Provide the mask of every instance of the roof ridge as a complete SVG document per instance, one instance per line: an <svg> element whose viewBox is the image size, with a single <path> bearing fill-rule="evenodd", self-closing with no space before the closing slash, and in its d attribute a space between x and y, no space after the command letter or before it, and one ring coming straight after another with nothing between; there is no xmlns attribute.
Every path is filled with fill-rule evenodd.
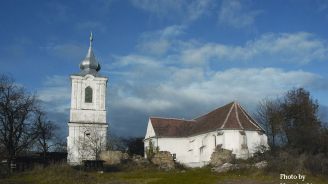
<svg viewBox="0 0 328 184"><path fill-rule="evenodd" d="M190 121L197 122L193 119L191 120L176 118L172 118L158 117L152 116L151 118L150 116L150 120L152 118L162 119L166 119L177 120L186 121Z"/></svg>
<svg viewBox="0 0 328 184"><path fill-rule="evenodd" d="M227 115L221 127L220 128L220 129L224 129L223 128L227 122L228 119L234 106L234 103L236 102L233 102Z"/></svg>
<svg viewBox="0 0 328 184"><path fill-rule="evenodd" d="M239 118L239 115L238 115L238 108L237 108L238 103L234 103L234 106L235 106L235 114L236 114L236 118L238 123L240 127L242 129L244 130L244 127L242 125ZM237 104L237 105L236 104Z"/></svg>
<svg viewBox="0 0 328 184"><path fill-rule="evenodd" d="M191 119L194 120L195 120L202 117L207 115L212 112L222 108L225 106L226 106L230 104L235 102L233 101L231 102L226 104L220 107L218 107L215 109L201 115L197 116L198 117Z"/></svg>
<svg viewBox="0 0 328 184"><path fill-rule="evenodd" d="M258 123L258 121L257 123L255 119L254 121L256 122L254 122L253 123L253 119L250 119L245 110L240 104L238 104L242 112L251 123L258 128L262 130L264 130Z"/></svg>

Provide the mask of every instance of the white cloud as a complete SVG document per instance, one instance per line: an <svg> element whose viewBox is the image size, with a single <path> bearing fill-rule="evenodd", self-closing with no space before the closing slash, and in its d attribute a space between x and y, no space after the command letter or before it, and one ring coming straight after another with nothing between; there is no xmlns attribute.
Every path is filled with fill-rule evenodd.
<svg viewBox="0 0 328 184"><path fill-rule="evenodd" d="M250 62L254 63L258 62L275 63L306 64L311 62L324 61L328 58L328 46L327 41L320 38L313 34L307 32L285 33L267 33L239 45L230 45L218 43L210 43L212 42L203 43L196 40L182 40L180 36L184 34L187 29L186 26L173 25L156 31L143 33L136 47L144 55L148 55L163 56L173 58L179 62L181 61L186 64L199 65L203 65L209 62Z"/></svg>
<svg viewBox="0 0 328 184"><path fill-rule="evenodd" d="M198 115L235 100L239 101L248 109L253 109L260 99L270 97L275 97L294 87L305 87L306 89L327 90L326 79L316 74L302 70L288 69L283 69L266 64L263 68L233 68L222 70L217 70L211 67L211 62L241 62L278 63L282 65L286 62L304 64L317 61L324 61L327 57L327 43L314 35L305 32L276 34L265 34L242 45L227 45L219 43L202 43L196 40L182 40L178 38L186 29L180 26L171 26L158 31L145 33L140 40L137 52L122 56L115 56L111 63L106 67L102 68L101 72L109 74L108 101L109 108L108 117L114 131L128 131L126 127L133 127L135 135L141 135L145 129L147 118L152 115L157 116L192 118ZM70 95L69 79L65 76L51 76L46 79L43 88L39 90L40 98L52 105L52 109L59 112L68 111ZM148 48L151 52L140 52L141 47ZM151 46L156 48L154 50L150 50ZM160 43L166 41L167 43Z"/></svg>
<svg viewBox="0 0 328 184"><path fill-rule="evenodd" d="M52 112L58 112L62 113L67 112L67 111L70 106L69 107L70 95L70 90L69 77L67 76L61 76L56 75L52 76L48 76L45 80L42 88L38 90L38 95L39 99L49 105L48 109L51 109Z"/></svg>
<svg viewBox="0 0 328 184"><path fill-rule="evenodd" d="M116 85L116 89L111 93L112 97L112 106L124 107L127 109L136 109L150 115L165 112L187 112L192 105L196 112L203 112L202 107L214 107L222 105L236 99L245 104L253 106L261 99L267 97L280 95L284 92L294 87L301 87L310 88L322 82L323 78L313 73L297 70L286 71L278 68L248 68L244 69L234 68L222 71L215 71L200 67L192 67L190 68L167 66L164 61L158 61L154 58L132 55L119 58L118 63L122 62L129 65L129 75L123 75L124 79L120 81L122 83ZM127 64L126 57L131 61L138 61L136 62ZM119 66L116 70L120 70Z"/></svg>
<svg viewBox="0 0 328 184"><path fill-rule="evenodd" d="M236 99L248 105L254 106L262 98L277 96L294 87L303 87L311 89L323 88L324 79L318 75L301 70L292 70L287 71L279 68L270 67L258 68L233 68L221 71L216 70L210 67L210 62L225 61L241 62L278 63L283 64L284 62L301 64L325 60L328 56L326 41L319 38L312 34L303 32L297 33L265 34L242 45L226 45L218 43L203 43L193 40L184 41L177 39L179 35L183 34L184 28L178 27L169 27L161 30L143 35L142 44L150 42L146 41L165 38L175 50L160 57L149 54L132 54L116 58L111 70L119 73L121 80L112 93L113 104L128 109L136 109L150 115L162 112L187 112L190 106L194 106L194 112L200 112L203 107L213 107L224 104Z"/></svg>
<svg viewBox="0 0 328 184"><path fill-rule="evenodd" d="M171 102L166 100L158 99L145 99L133 96L128 96L130 97L127 97L120 99L120 103L116 103L115 105L117 105L116 108L123 107L133 110L140 111L140 110L146 112L153 112L165 110L172 108L174 106L176 106Z"/></svg>
<svg viewBox="0 0 328 184"><path fill-rule="evenodd" d="M169 49L173 49L171 47L176 38L184 33L185 26L175 25L171 26L169 26L161 30L156 31L152 32L147 32L142 35L137 47L139 50L144 52L148 54L159 55L165 54Z"/></svg>
<svg viewBox="0 0 328 184"><path fill-rule="evenodd" d="M165 28L162 30L157 31L156 34L160 36L162 38L170 38L178 36L184 33L184 29L186 28L185 26L177 25L172 25L174 26L169 26Z"/></svg>
<svg viewBox="0 0 328 184"><path fill-rule="evenodd" d="M245 1L235 0L224 0L221 5L219 12L219 16L218 17L219 23L237 28L242 28L250 26L254 24L255 20L255 18L263 11L257 10L249 10L245 4Z"/></svg>
<svg viewBox="0 0 328 184"><path fill-rule="evenodd" d="M212 0L191 0L193 1L185 0L178 0L180 1L172 0L131 0L132 4L136 7L148 12L158 17L158 18L176 20L180 20L188 22L196 20L205 15L209 12L208 11L214 3L214 1Z"/></svg>
<svg viewBox="0 0 328 184"><path fill-rule="evenodd" d="M134 127L134 135L141 135L144 131L146 121L149 116L159 116L185 118L193 118L212 109L234 100L238 100L248 109L253 109L259 100L268 97L275 97L294 87L304 87L310 90L313 86L318 87L325 79L316 74L299 70L292 70L288 71L277 68L246 68L244 69L236 68L220 71L210 70L206 67L192 66L194 67L174 66L167 65L167 62L153 57L145 56L135 54L116 58L115 62L111 70L121 74L118 76L112 76L116 74L110 72L110 76L107 102L109 106L108 116L112 126L112 131L117 131L118 135L124 131L128 131L126 127ZM64 113L68 117L70 98L70 82L67 76L48 76L39 92L40 99L46 102L48 109L51 109L52 113Z"/></svg>
<svg viewBox="0 0 328 184"><path fill-rule="evenodd" d="M160 40L153 40L141 43L142 44L137 45L137 48L142 51L156 55L161 55L165 53L170 48L171 44L168 40L162 39Z"/></svg>
<svg viewBox="0 0 328 184"><path fill-rule="evenodd" d="M198 44L194 47L189 48L182 51L181 58L185 63L196 64L203 64L210 61L233 61L237 62L244 61L256 62L257 61L264 62L293 63L304 64L317 61L324 61L328 56L328 46L326 41L319 38L312 34L304 32L300 32L291 34L293 33L272 34L274 33L265 34L254 40L248 42L242 46L238 46L226 45L218 43L212 43Z"/></svg>

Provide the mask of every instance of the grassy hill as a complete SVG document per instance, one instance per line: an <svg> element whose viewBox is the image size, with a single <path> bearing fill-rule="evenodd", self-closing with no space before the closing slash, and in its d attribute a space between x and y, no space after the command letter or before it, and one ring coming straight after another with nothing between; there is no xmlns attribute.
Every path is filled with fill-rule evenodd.
<svg viewBox="0 0 328 184"><path fill-rule="evenodd" d="M87 172L65 165L55 165L45 168L37 168L33 170L22 173L15 174L8 178L0 179L0 184L176 184L236 184L267 184L294 183L292 184L301 183L324 184L328 183L328 179L324 177L307 176L306 180L303 182L295 180L279 180L279 174L266 173L259 170L242 170L220 174L211 172L209 168L181 170L175 170L167 172L149 168L145 169L129 169L125 171L109 171L101 173L99 172Z"/></svg>

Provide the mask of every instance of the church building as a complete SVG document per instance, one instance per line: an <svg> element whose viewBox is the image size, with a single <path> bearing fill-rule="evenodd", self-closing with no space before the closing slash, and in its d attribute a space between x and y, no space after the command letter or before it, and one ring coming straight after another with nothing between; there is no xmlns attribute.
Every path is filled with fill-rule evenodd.
<svg viewBox="0 0 328 184"><path fill-rule="evenodd" d="M260 146L268 147L267 138L263 129L245 110L238 102L232 102L197 118L189 120L170 118L150 117L148 123L147 129L144 141L145 150L151 149L159 149L159 151L169 151L178 162L190 167L201 167L209 163L211 155L218 146L231 151L236 157L245 159L251 157L257 150ZM145 158L147 156L145 151Z"/></svg>
<svg viewBox="0 0 328 184"><path fill-rule="evenodd" d="M68 156L67 160L70 165L78 165L84 160L97 160L101 151L105 149L108 124L106 120L106 91L108 78L100 75L99 72L101 68L94 55L92 46L93 38L91 32L90 39L90 45L86 57L80 64L80 72L76 74L71 75L71 99L70 116L68 124L69 132L67 139L67 144Z"/></svg>

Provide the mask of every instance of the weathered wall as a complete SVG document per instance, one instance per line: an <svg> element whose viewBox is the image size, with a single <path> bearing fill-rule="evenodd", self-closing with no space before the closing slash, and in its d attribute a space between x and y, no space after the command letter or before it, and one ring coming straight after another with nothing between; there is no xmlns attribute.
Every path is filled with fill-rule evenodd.
<svg viewBox="0 0 328 184"><path fill-rule="evenodd" d="M89 122L106 123L106 111L105 107L107 78L101 78L95 77L91 75L86 75L85 77L77 76L71 76L72 84L71 101L70 122ZM92 103L84 103L85 92L85 88L89 86L93 89L93 99Z"/></svg>
<svg viewBox="0 0 328 184"><path fill-rule="evenodd" d="M258 146L262 145L268 148L269 148L268 141L267 143L267 138L266 134L262 134L262 135L257 132L253 131L245 131L247 136L247 143L250 154L251 157L257 150Z"/></svg>
<svg viewBox="0 0 328 184"><path fill-rule="evenodd" d="M155 133L152 125L150 121L150 119L149 119L147 127L145 139L152 137L156 136L155 135Z"/></svg>
<svg viewBox="0 0 328 184"><path fill-rule="evenodd" d="M120 164L123 162L121 161L127 160L129 159L129 155L126 153L124 153L120 151L102 151L100 155L100 159L105 161L105 164L110 165L115 165Z"/></svg>
<svg viewBox="0 0 328 184"><path fill-rule="evenodd" d="M267 138L265 134L260 134L256 131L245 131L244 133L240 133L240 130L225 130L215 131L198 135L188 137L176 138L158 138L154 137L154 132L149 122L145 142L145 151L149 145L149 140L153 141L153 146L159 146L159 151L168 151L172 154L176 154L176 161L177 161L191 167L198 167L203 166L209 163L211 156L217 145L222 145L223 149L231 150L233 155L234 153L237 158L247 158L253 154L256 150L257 146L262 145L268 146L267 143ZM241 146L246 143L246 147ZM153 137L155 138L148 138Z"/></svg>
<svg viewBox="0 0 328 184"><path fill-rule="evenodd" d="M95 158L95 153L89 149L95 146L102 150L105 150L107 137L107 131L108 125L106 124L83 124L69 123L69 135L67 138L68 160L68 162L72 164L73 165L80 164L82 160L94 160ZM85 135L85 134L87 130L90 134L89 136ZM95 145L95 141L97 141L97 145L96 145Z"/></svg>

